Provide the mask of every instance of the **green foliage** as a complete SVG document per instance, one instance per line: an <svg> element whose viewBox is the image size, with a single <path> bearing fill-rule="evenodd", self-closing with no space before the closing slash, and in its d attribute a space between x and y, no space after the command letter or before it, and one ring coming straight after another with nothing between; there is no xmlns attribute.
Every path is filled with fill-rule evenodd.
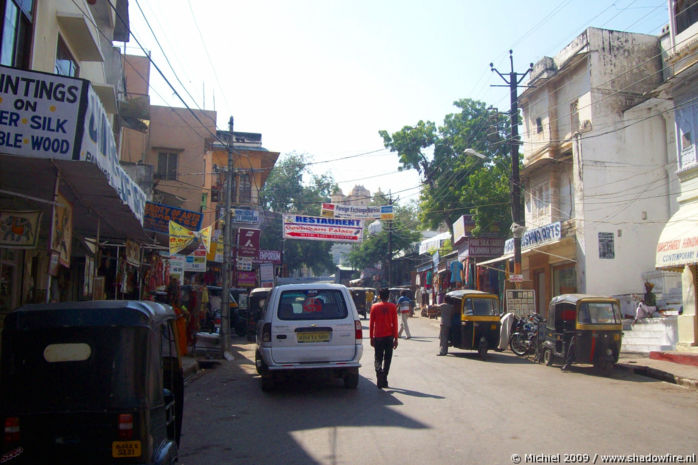
<svg viewBox="0 0 698 465"><path fill-rule="evenodd" d="M317 275L334 270L334 266L330 252L331 242L299 240L282 240L282 213L298 213L319 216L322 202L327 202L331 193L338 188L331 175L310 175L310 182L304 186L304 177L308 176L306 155L291 153L275 164L260 194L261 204L266 211L272 212L264 223L261 243L262 249L283 250L283 259L290 272L306 267L312 269Z"/></svg>
<svg viewBox="0 0 698 465"><path fill-rule="evenodd" d="M398 154L401 169L416 169L426 182L420 197L419 219L424 227L435 229L444 222L450 227L461 214L473 214L477 226L473 232L476 236L486 232L499 232L506 234L511 223L510 206L511 202L510 185L511 167L508 120L507 116L489 111L485 103L469 99L453 102L460 112L446 115L442 126L437 129L435 123L419 121L415 127L406 126L401 130L391 135L384 131L378 131L384 140L385 146ZM487 156L486 161L464 153L469 148ZM433 155L430 159L426 154L433 147Z"/></svg>

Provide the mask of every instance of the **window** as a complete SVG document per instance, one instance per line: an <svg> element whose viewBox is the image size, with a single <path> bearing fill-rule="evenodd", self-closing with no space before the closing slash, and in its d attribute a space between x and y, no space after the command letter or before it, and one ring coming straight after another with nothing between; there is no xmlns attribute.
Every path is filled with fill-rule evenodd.
<svg viewBox="0 0 698 465"><path fill-rule="evenodd" d="M538 219L546 216L549 212L550 200L550 192L548 186L544 184L539 184L531 189L530 193L532 209L531 208L532 219Z"/></svg>
<svg viewBox="0 0 698 465"><path fill-rule="evenodd" d="M158 163L156 175L156 178L166 180L177 180L177 170L178 154L173 152L158 152Z"/></svg>
<svg viewBox="0 0 698 465"><path fill-rule="evenodd" d="M614 244L614 237L613 233L601 232L598 233L599 251L599 259L615 259Z"/></svg>
<svg viewBox="0 0 698 465"><path fill-rule="evenodd" d="M239 203L251 203L251 182L249 174L245 173L240 175L239 198Z"/></svg>
<svg viewBox="0 0 698 465"><path fill-rule="evenodd" d="M295 290L282 292L278 309L278 315L280 320L319 320L342 319L348 315L348 309L341 292L336 290Z"/></svg>
<svg viewBox="0 0 698 465"><path fill-rule="evenodd" d="M676 34L679 34L698 21L698 0L675 0L674 5L674 11L676 26Z"/></svg>
<svg viewBox="0 0 698 465"><path fill-rule="evenodd" d="M33 12L33 0L0 0L0 7L3 13L2 28L0 47L0 64L25 69L29 69L29 62L31 47L32 26Z"/></svg>
<svg viewBox="0 0 698 465"><path fill-rule="evenodd" d="M578 104L578 100L576 100L570 104L571 130L572 133L576 132L580 129L579 119Z"/></svg>
<svg viewBox="0 0 698 465"><path fill-rule="evenodd" d="M538 117L537 119L536 117L536 130L538 134L540 134L544 131L543 130L542 118Z"/></svg>
<svg viewBox="0 0 698 465"><path fill-rule="evenodd" d="M78 77L79 73L79 66L62 38L59 37L57 51L55 66L55 74L65 76L74 77Z"/></svg>

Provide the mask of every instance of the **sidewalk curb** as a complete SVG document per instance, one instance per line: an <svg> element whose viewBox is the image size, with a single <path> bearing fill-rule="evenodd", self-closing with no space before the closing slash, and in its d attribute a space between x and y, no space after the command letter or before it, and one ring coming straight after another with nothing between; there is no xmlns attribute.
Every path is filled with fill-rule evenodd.
<svg viewBox="0 0 698 465"><path fill-rule="evenodd" d="M627 369L636 374L679 385L694 390L698 390L698 380L694 379L677 376L671 373L646 366L618 363L617 366Z"/></svg>

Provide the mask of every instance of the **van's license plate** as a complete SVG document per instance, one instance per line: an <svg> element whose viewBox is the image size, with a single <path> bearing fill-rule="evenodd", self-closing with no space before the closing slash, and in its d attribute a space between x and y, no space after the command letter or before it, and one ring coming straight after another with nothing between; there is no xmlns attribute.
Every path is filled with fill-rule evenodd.
<svg viewBox="0 0 698 465"><path fill-rule="evenodd" d="M142 453L141 450L141 441L112 441L112 455L114 458L135 457L140 457Z"/></svg>
<svg viewBox="0 0 698 465"><path fill-rule="evenodd" d="M297 339L298 343L308 343L325 342L329 342L330 338L330 333L326 331L322 332L301 332L297 333Z"/></svg>

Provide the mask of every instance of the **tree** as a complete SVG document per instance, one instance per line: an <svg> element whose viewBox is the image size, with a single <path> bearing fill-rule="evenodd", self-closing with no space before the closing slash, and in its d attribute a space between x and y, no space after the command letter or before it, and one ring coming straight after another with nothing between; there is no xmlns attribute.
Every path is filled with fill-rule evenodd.
<svg viewBox="0 0 698 465"><path fill-rule="evenodd" d="M435 229L444 223L449 226L463 214L473 214L476 223L475 236L485 232L507 231L512 219L509 214L511 161L509 157L508 128L508 118L504 115L489 111L485 103L466 98L453 103L461 111L445 116L443 125L437 128L435 123L420 121L413 127L407 126L392 135L383 130L378 133L383 137L385 146L398 154L401 169L416 169L423 178L425 185L421 193L419 219L424 226ZM486 160L465 154L465 150L470 148L487 156ZM430 159L426 154L429 148L433 148L433 155Z"/></svg>
<svg viewBox="0 0 698 465"><path fill-rule="evenodd" d="M304 185L304 176L308 175L306 156L295 152L288 154L274 166L260 194L261 204L267 211L261 243L263 248L283 251L283 259L290 272L297 271L304 267L312 269L316 273L320 274L335 269L330 252L332 242L299 240L282 240L282 213L292 212L315 216L319 216L322 202L327 202L331 193L338 187L331 175L311 175L309 184Z"/></svg>

